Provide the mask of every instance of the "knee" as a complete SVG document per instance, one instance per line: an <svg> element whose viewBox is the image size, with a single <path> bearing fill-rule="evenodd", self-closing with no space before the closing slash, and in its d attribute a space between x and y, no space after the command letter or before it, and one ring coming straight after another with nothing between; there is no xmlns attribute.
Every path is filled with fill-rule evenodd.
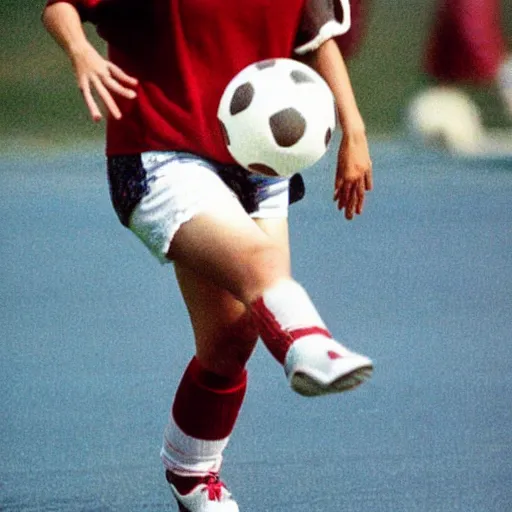
<svg viewBox="0 0 512 512"><path fill-rule="evenodd" d="M243 282L244 291L243 297L245 304L250 304L260 296L264 290L270 287L283 278L290 278L291 274L289 256L279 245L269 242L269 243L256 246L245 258L246 263Z"/></svg>

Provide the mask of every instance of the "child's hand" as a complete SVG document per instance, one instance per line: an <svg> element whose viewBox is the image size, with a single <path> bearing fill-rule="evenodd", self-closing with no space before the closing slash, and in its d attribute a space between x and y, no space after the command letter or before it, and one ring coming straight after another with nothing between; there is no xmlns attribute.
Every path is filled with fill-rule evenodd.
<svg viewBox="0 0 512 512"><path fill-rule="evenodd" d="M77 81L87 107L93 120L97 122L103 118L101 111L94 97L94 92L98 95L110 114L116 119L120 119L122 114L114 98L113 93L128 99L134 99L136 95L135 88L138 83L137 79L128 75L116 65L102 57L92 45L87 45L84 49L73 54L72 61Z"/></svg>
<svg viewBox="0 0 512 512"><path fill-rule="evenodd" d="M365 133L361 133L354 136L344 134L342 139L338 156L337 169L335 183L334 201L336 201L339 210L345 209L345 218L350 221L355 214L362 214L365 196L366 191L370 191L373 187L372 168L372 163L369 154L368 144Z"/></svg>

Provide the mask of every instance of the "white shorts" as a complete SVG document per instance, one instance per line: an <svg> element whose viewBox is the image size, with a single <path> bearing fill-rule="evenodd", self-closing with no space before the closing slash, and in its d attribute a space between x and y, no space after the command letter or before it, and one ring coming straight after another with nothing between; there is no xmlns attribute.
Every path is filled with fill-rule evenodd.
<svg viewBox="0 0 512 512"><path fill-rule="evenodd" d="M260 176L249 172L237 166L223 166L188 153L151 151L136 155L108 157L108 173L112 202L121 222L135 233L161 263L169 263L167 256L172 239L181 225L200 213L221 212L228 208L233 210L233 203L241 204L247 214L254 218L285 218L288 214L290 180L294 185L294 199L299 200L303 194L303 182L299 176L291 179Z"/></svg>

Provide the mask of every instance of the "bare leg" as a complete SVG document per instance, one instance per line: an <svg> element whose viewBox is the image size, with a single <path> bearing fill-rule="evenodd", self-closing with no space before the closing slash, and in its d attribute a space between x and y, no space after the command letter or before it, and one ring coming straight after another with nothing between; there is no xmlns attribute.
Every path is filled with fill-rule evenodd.
<svg viewBox="0 0 512 512"><path fill-rule="evenodd" d="M218 287L228 291L249 309L259 334L267 348L283 367L293 389L300 393L312 396L343 391L354 388L369 377L372 367L371 361L367 358L351 352L334 340L304 289L291 278L288 239L281 227L281 243L277 237L270 236L245 214L238 203L234 202L220 213L198 215L181 227L172 243L169 257L174 258L178 268L188 268ZM190 294L195 292L187 290L190 304L195 300ZM200 313L197 323L205 316Z"/></svg>
<svg viewBox="0 0 512 512"><path fill-rule="evenodd" d="M243 369L253 350L259 334L251 318L251 314L245 305L233 296L233 294L188 267L176 262L175 269L179 285L190 315L196 342L196 356L202 365L210 371L226 376L238 373ZM288 227L286 219L257 219L256 224L271 241L272 251L277 251L283 260L280 264L289 272L290 262L288 239Z"/></svg>
<svg viewBox="0 0 512 512"><path fill-rule="evenodd" d="M258 298L265 289L282 279L290 279L289 254L287 248L266 233L245 213L240 205L234 202L228 211L226 207L222 213L204 214L198 215L183 225L175 236L168 254L169 258L175 261L178 268L183 269L187 268L219 287L228 291L247 306Z"/></svg>
<svg viewBox="0 0 512 512"><path fill-rule="evenodd" d="M186 369L178 388L165 433L162 459L167 469L166 476L175 494L179 494L181 501L199 499L196 490L212 484L209 474L218 472L222 459L222 454L236 421L244 397L247 377L245 367L258 339L258 331L255 326L249 309L229 292L190 268L177 263L175 267L177 278L190 315L196 342L196 355ZM260 222L267 233L281 249L285 259L289 261L287 223L285 219ZM223 500L230 500L229 494L223 494Z"/></svg>

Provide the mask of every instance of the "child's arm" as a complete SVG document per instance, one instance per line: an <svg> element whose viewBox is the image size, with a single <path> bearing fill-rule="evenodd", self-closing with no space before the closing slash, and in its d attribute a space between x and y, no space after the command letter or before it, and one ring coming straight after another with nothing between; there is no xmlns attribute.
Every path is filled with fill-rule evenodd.
<svg viewBox="0 0 512 512"><path fill-rule="evenodd" d="M101 121L102 113L92 93L97 93L109 112L114 118L119 119L122 115L112 94L114 93L129 99L135 98L136 94L134 90L137 84L137 80L123 72L119 67L102 57L90 43L86 37L78 11L74 6L66 2L58 2L47 6L44 10L42 18L44 26L64 50L72 62L77 82L93 121Z"/></svg>
<svg viewBox="0 0 512 512"><path fill-rule="evenodd" d="M321 45L308 59L308 63L318 71L328 83L335 97L342 131L342 141L338 156L338 162L335 183L334 199L337 203L340 210L345 209L345 217L350 220L356 214L362 213L365 193L373 188L372 167L364 123L359 111L344 60L335 41L331 39Z"/></svg>

